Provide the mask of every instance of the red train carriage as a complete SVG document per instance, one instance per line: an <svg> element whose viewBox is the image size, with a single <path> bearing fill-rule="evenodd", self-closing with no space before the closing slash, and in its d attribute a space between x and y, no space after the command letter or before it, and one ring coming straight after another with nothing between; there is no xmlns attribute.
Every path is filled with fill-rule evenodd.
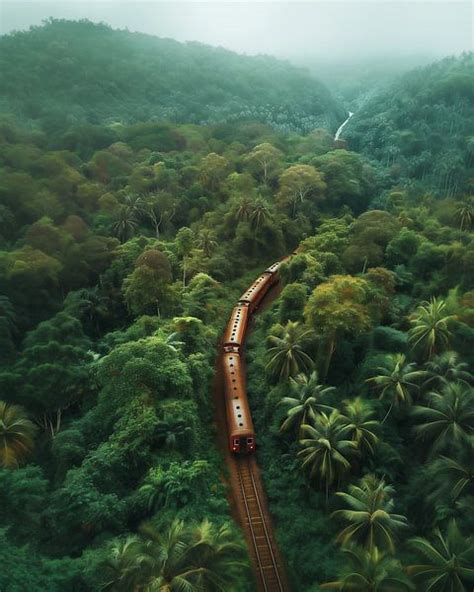
<svg viewBox="0 0 474 592"><path fill-rule="evenodd" d="M236 351L225 351L222 356L223 362L226 411L228 430L228 441L230 450L235 453L252 453L255 449L255 434L253 424L246 394L244 373L242 368L240 354Z"/></svg>
<svg viewBox="0 0 474 592"><path fill-rule="evenodd" d="M239 303L248 303L250 313L253 313L263 299L270 288L275 282L275 277L273 273L265 272L258 277L255 281L242 295L239 300Z"/></svg>
<svg viewBox="0 0 474 592"><path fill-rule="evenodd" d="M222 341L224 348L233 347L237 347L240 349L244 342L248 323L249 309L249 303L243 302L237 305L233 310L225 331Z"/></svg>
<svg viewBox="0 0 474 592"><path fill-rule="evenodd" d="M277 261L265 270L266 273L277 274L281 265L282 261Z"/></svg>

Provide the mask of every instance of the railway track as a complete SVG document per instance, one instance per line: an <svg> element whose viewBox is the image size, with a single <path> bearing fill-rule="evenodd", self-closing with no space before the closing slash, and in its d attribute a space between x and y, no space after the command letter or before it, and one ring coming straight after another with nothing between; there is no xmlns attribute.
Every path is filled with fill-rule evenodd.
<svg viewBox="0 0 474 592"><path fill-rule="evenodd" d="M275 543L272 539L271 528L267 521L267 512L254 456L235 457L240 491L241 502L244 508L245 528L250 535L252 545L251 550L257 569L259 580L259 589L265 592L288 592L289 588L286 584Z"/></svg>

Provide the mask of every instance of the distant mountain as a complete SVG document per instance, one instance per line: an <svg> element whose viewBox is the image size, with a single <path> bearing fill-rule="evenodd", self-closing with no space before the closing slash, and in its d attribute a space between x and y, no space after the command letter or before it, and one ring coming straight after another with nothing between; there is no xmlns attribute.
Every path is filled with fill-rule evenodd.
<svg viewBox="0 0 474 592"><path fill-rule="evenodd" d="M105 25L82 21L51 20L40 27L32 27L28 32L17 32L0 38L0 70L2 81L0 92L0 107L2 111L14 112L23 118L42 121L53 128L80 122L98 123L117 121L132 122L154 119L196 123L211 123L247 120L263 122L283 130L305 132L318 127L334 130L344 117L345 111L326 88L306 71L268 56L251 57L196 43L183 43L125 30L115 30Z"/></svg>
<svg viewBox="0 0 474 592"><path fill-rule="evenodd" d="M441 194L450 196L472 191L474 182L474 53L448 58L425 67L418 68L406 74L370 100L355 114L343 132L350 149L361 151L382 163L387 168L393 180L413 183L422 182Z"/></svg>

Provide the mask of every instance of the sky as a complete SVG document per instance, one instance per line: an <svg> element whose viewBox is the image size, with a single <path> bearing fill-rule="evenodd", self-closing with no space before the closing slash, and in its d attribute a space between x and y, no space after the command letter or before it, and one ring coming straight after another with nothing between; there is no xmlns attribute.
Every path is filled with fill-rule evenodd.
<svg viewBox="0 0 474 592"><path fill-rule="evenodd" d="M191 0L122 2L114 0L66 0L45 2L40 0L0 0L0 30L2 34L40 24L46 18L86 19L107 23L115 28L123 28L176 39L180 41L197 41L249 54L265 53L296 60L311 58L349 59L372 57L379 59L396 55L422 55L438 57L473 50L473 3L461 0L400 0L396 1L384 0L315 0L307 2L270 0L243 2L225 0L210 2Z"/></svg>

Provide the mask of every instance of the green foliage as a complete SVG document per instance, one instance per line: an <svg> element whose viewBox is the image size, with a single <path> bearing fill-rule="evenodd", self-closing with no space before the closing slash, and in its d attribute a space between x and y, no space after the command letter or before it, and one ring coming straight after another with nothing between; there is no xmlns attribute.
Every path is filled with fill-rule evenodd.
<svg viewBox="0 0 474 592"><path fill-rule="evenodd" d="M322 590L350 590L362 592L406 592L415 589L413 584L405 574L401 562L375 547L371 551L359 547L355 546L343 550L349 562L343 573L341 580L320 585Z"/></svg>
<svg viewBox="0 0 474 592"><path fill-rule="evenodd" d="M268 337L268 359L267 368L270 374L278 380L286 380L312 368L313 362L305 350L308 342L312 335L311 331L305 330L296 322L289 321L284 328L280 325L275 326L273 334Z"/></svg>
<svg viewBox="0 0 474 592"><path fill-rule="evenodd" d="M472 125L473 115L472 89L474 78L471 53L466 53L456 58L450 57L430 65L409 72L372 98L360 109L347 126L345 134L350 149L358 150L376 159L387 168L392 180L405 184L409 181L434 190L442 195L454 195L462 193L468 186L474 163L469 141L474 133Z"/></svg>
<svg viewBox="0 0 474 592"><path fill-rule="evenodd" d="M410 540L410 545L415 551L423 563L408 566L408 572L412 575L423 591L430 590L437 592L467 592L469 586L474 583L474 571L472 567L474 560L474 541L472 537L464 537L455 521L451 521L445 535L437 528L434 534L433 542L421 537L417 537Z"/></svg>
<svg viewBox="0 0 474 592"><path fill-rule="evenodd" d="M143 525L138 536L115 542L110 546L108 559L99 568L104 575L103 582L105 589L118 592L126 592L132 588L149 589L156 587L175 592L185 589L192 592L204 589L214 592L236 591L246 568L244 557L243 546L235 540L235 536L227 524L218 528L207 520L198 525L186 527L182 521L174 521L163 533L150 524Z"/></svg>
<svg viewBox="0 0 474 592"><path fill-rule="evenodd" d="M182 44L175 41L127 31L115 31L103 24L50 20L43 26L5 36L1 39L2 70L8 83L2 87L3 103L22 116L31 119L44 119L48 133L53 133L62 147L76 147L84 135L97 151L118 127L113 125L105 137L89 127L86 121L141 121L128 132L126 141L136 149L146 148L162 151L172 149L186 141L170 127L153 121L157 119L186 122L262 121L286 130L310 131L318 127L336 127L336 123L343 118L344 112L322 84L313 79L305 72L273 58L264 56L248 57L196 43ZM22 94L20 80L27 80L35 99L33 103ZM73 136L65 134L65 126L75 121ZM13 55L18 65L17 71L11 69ZM32 73L42 71L44 76L35 77ZM108 56L115 56L112 65ZM87 80L81 76L87 70ZM80 143L81 151L88 149ZM48 84L43 83L47 75Z"/></svg>
<svg viewBox="0 0 474 592"><path fill-rule="evenodd" d="M287 284L282 291L280 299L280 322L285 323L289 321L301 321L303 316L303 310L307 295L307 290L304 284L295 283Z"/></svg>
<svg viewBox="0 0 474 592"><path fill-rule="evenodd" d="M0 467L5 468L17 468L32 452L34 445L34 438L36 431L36 427L34 423L26 417L23 409L16 405L10 405L0 400Z"/></svg>
<svg viewBox="0 0 474 592"><path fill-rule="evenodd" d="M350 485L347 492L337 492L337 494L350 509L337 510L333 515L350 523L339 533L337 541L344 545L355 543L362 545L371 553L378 548L393 554L395 550L394 540L396 531L406 529L408 525L406 518L393 512L394 506L393 496L394 488L372 474L368 474L361 479L358 485Z"/></svg>

